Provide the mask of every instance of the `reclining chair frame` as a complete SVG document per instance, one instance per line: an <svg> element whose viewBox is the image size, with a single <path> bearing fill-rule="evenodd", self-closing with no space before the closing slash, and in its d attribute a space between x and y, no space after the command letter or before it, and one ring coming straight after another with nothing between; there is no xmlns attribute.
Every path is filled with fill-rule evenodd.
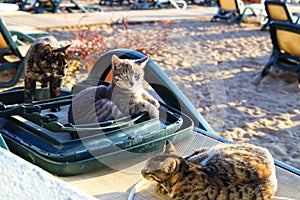
<svg viewBox="0 0 300 200"><path fill-rule="evenodd" d="M299 84L300 82L300 50L298 44L299 44L296 40L298 36L300 42L300 26L292 23L276 21L272 21L270 24L270 34L273 46L273 50L268 62L264 68L262 72L263 76L267 75L272 65L281 69L297 73ZM280 34L285 32L290 35L284 36L284 40L280 40ZM296 49L296 53L292 51ZM293 39L290 37L296 37Z"/></svg>

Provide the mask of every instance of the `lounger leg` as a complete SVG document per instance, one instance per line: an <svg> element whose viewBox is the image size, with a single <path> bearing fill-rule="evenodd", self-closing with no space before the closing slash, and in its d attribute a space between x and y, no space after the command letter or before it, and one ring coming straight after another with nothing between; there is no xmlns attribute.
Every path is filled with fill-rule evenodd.
<svg viewBox="0 0 300 200"><path fill-rule="evenodd" d="M266 76L268 74L270 67L271 66L265 66L265 68L263 70L261 74L263 75L261 76Z"/></svg>
<svg viewBox="0 0 300 200"><path fill-rule="evenodd" d="M262 76L266 76L268 73L270 69L273 64L275 59L274 55L272 55L270 59L269 60L269 61L264 68L262 72Z"/></svg>
<svg viewBox="0 0 300 200"><path fill-rule="evenodd" d="M268 25L269 27L270 22L269 18L268 21L262 26L261 31L264 31L265 30Z"/></svg>
<svg viewBox="0 0 300 200"><path fill-rule="evenodd" d="M216 16L212 16L214 17L209 21L213 22L216 22Z"/></svg>
<svg viewBox="0 0 300 200"><path fill-rule="evenodd" d="M222 9L219 8L217 14L215 14L211 20L211 22L216 22L217 20L217 18L221 18L224 14L222 10Z"/></svg>
<svg viewBox="0 0 300 200"><path fill-rule="evenodd" d="M244 12L239 18L237 23L240 28L240 24L242 23L244 16Z"/></svg>
<svg viewBox="0 0 300 200"><path fill-rule="evenodd" d="M231 11L228 13L229 19L228 17L227 22L229 25L233 24L234 21L239 19L239 15L234 15L236 14L235 11Z"/></svg>
<svg viewBox="0 0 300 200"><path fill-rule="evenodd" d="M237 25L238 24L239 27L241 23L242 23L243 19L246 14L246 11L249 10L253 13L250 15L246 15L248 16L252 16L256 17L256 14L252 8L248 7L246 7L241 15L239 15L238 21Z"/></svg>
<svg viewBox="0 0 300 200"><path fill-rule="evenodd" d="M234 16L234 14L233 12L231 18L228 19L227 22L229 25L232 25L234 21L239 21L240 16L238 15L239 16Z"/></svg>
<svg viewBox="0 0 300 200"><path fill-rule="evenodd" d="M231 23L232 25L234 20L233 19L228 19L227 22L227 24L231 25Z"/></svg>

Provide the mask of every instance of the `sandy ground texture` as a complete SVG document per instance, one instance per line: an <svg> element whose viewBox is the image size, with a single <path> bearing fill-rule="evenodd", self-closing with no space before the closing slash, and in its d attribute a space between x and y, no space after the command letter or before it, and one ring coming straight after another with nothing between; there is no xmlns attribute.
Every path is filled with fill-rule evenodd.
<svg viewBox="0 0 300 200"><path fill-rule="evenodd" d="M261 32L259 26L245 24L241 27L218 22L200 21L182 21L171 23L168 32L168 40L164 47L164 53L160 55L155 55L151 57L168 75L191 101L212 127L218 135L237 142L247 142L268 148L276 159L287 163L300 169L300 90L296 75L273 68L268 76L264 77L260 76L262 69L268 61L272 47L268 31ZM80 72L68 74L64 81L64 86L69 87L77 81L84 79L87 75ZM132 25L137 33L147 33L155 28L154 24ZM56 37L63 36L62 40L72 36L69 31L60 30L51 30Z"/></svg>

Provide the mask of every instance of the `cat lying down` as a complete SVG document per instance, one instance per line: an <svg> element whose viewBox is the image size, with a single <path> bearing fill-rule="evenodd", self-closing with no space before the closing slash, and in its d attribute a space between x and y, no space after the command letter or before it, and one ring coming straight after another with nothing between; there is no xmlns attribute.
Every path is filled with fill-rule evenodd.
<svg viewBox="0 0 300 200"><path fill-rule="evenodd" d="M141 173L145 179L157 182L157 192L161 194L168 194L171 199L176 199L180 200L191 199L212 200L213 199L224 200L228 199L233 200L237 200L241 199L245 200L252 199L271 200L274 196L277 189L277 182L274 161L270 153L267 149L249 144L220 144L211 148L201 149L184 158L179 156L171 141L166 141L164 151L160 154L149 159Z"/></svg>

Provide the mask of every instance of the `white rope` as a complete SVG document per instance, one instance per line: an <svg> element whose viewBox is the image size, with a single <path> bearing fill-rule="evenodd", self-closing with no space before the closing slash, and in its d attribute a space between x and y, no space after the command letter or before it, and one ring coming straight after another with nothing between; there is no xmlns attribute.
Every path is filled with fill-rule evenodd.
<svg viewBox="0 0 300 200"><path fill-rule="evenodd" d="M136 190L140 188L141 186L147 182L145 179L140 180L142 181L137 182L131 190L128 197L128 200L133 200Z"/></svg>

